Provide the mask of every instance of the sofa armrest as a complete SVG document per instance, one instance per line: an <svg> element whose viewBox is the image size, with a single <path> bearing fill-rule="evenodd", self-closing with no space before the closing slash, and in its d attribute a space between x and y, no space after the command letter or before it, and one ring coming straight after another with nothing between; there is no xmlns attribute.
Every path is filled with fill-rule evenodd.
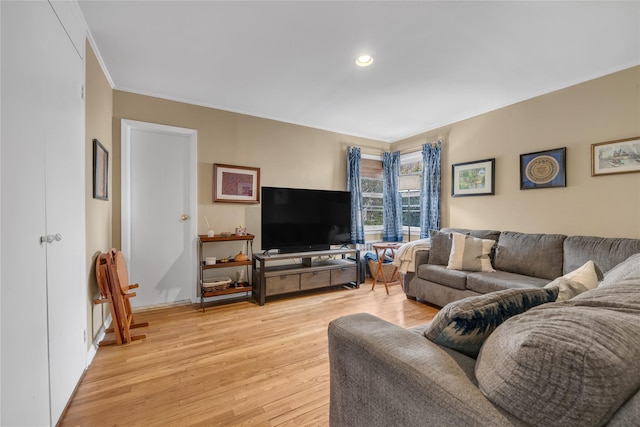
<svg viewBox="0 0 640 427"><path fill-rule="evenodd" d="M418 267L422 264L427 264L429 257L429 249L421 249L415 252L415 271L411 272L407 271L407 272L404 276L404 283L409 283L417 275Z"/></svg>
<svg viewBox="0 0 640 427"><path fill-rule="evenodd" d="M415 252L415 262L416 272L420 264L427 264L429 259L429 253L430 253L429 249L421 249Z"/></svg>
<svg viewBox="0 0 640 427"><path fill-rule="evenodd" d="M359 313L334 320L328 326L330 369L330 423L331 427L383 426L400 425L405 427L431 425L451 426L455 425L476 426L484 425L501 426L527 425L493 405L483 396L477 386L474 374L475 360L454 351L437 346L423 336L366 313Z"/></svg>

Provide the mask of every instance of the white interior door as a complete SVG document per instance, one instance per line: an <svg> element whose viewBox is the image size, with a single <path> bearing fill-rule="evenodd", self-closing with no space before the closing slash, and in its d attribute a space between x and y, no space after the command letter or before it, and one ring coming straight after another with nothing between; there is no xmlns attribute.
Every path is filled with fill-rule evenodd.
<svg viewBox="0 0 640 427"><path fill-rule="evenodd" d="M187 299L195 300L196 284L196 222L193 217L196 211L196 130L187 129L127 120L122 120L122 250L126 258L131 283L140 283L136 297L131 300L133 306L146 306L174 302Z"/></svg>

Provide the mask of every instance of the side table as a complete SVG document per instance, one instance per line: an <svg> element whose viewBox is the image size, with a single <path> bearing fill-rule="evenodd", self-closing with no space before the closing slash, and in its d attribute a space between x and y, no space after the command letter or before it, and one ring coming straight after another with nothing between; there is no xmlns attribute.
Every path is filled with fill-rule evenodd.
<svg viewBox="0 0 640 427"><path fill-rule="evenodd" d="M398 242L383 242L374 244L372 246L375 251L378 262L378 269L374 276L373 281L372 290L374 289L380 275L382 273L382 280L385 286L387 295L389 294L388 285L398 283L403 286L401 278L396 266L394 266L393 271L388 281L383 270L383 262L388 250L390 258L394 259L396 250L402 246L402 243Z"/></svg>

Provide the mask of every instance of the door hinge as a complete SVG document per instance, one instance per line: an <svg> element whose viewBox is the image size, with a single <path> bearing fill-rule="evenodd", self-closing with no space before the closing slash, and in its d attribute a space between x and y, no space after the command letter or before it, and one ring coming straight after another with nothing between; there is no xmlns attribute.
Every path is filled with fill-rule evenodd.
<svg viewBox="0 0 640 427"><path fill-rule="evenodd" d="M81 99L84 100L85 98L85 86L83 85L81 85Z"/></svg>
<svg viewBox="0 0 640 427"><path fill-rule="evenodd" d="M87 339L87 331L85 328L83 331L83 340L86 345Z"/></svg>

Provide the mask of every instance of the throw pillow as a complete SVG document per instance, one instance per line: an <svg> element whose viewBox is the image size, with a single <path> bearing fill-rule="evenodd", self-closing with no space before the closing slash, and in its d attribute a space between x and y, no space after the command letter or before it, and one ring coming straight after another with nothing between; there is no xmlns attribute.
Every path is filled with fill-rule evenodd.
<svg viewBox="0 0 640 427"><path fill-rule="evenodd" d="M564 275L563 277L580 282L584 285L589 289L593 289L597 287L598 283L598 277L597 268L594 261L590 260L583 265L577 269Z"/></svg>
<svg viewBox="0 0 640 427"><path fill-rule="evenodd" d="M492 249L495 244L494 240L476 238L471 236L458 233L452 233L452 245L447 267L447 269L471 271L477 271L494 272L489 255Z"/></svg>
<svg viewBox="0 0 640 427"><path fill-rule="evenodd" d="M446 265L450 256L452 241L451 243L451 232L446 232L434 230L429 230L430 242L430 246L428 263L434 265Z"/></svg>
<svg viewBox="0 0 640 427"><path fill-rule="evenodd" d="M634 278L640 278L640 253L638 254L632 255L624 261L620 263L604 274L604 277L599 286L608 286L625 279Z"/></svg>
<svg viewBox="0 0 640 427"><path fill-rule="evenodd" d="M640 310L640 296L636 281L590 290L568 301L540 306L504 322L485 342L478 357L475 372L479 387L483 394L496 405L533 426L605 426L611 417L640 387L640 335L638 331L638 314Z"/></svg>
<svg viewBox="0 0 640 427"><path fill-rule="evenodd" d="M546 285L545 288L558 287L559 291L558 297L556 301L562 301L570 299L577 295L590 289L595 289L598 285L598 269L594 262L590 260L581 267L558 278Z"/></svg>
<svg viewBox="0 0 640 427"><path fill-rule="evenodd" d="M555 301L559 289L519 288L498 291L475 297L470 297L450 303L441 309L424 333L425 337L439 345L453 349L474 358L477 356L484 341L500 324L510 317L524 312L531 308L544 303Z"/></svg>
<svg viewBox="0 0 640 427"><path fill-rule="evenodd" d="M553 288L558 289L558 295L556 299L557 302L561 301L565 301L570 299L580 294L589 290L585 285L580 282L575 280L567 279L566 277L562 276L547 284L544 288L549 289Z"/></svg>

